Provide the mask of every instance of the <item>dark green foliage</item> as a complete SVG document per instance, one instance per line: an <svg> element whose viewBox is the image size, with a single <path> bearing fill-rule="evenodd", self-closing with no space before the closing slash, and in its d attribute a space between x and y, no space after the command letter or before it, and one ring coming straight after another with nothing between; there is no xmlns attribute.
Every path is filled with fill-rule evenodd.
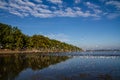
<svg viewBox="0 0 120 80"><path fill-rule="evenodd" d="M33 50L46 51L51 52L51 51L55 52L59 52L74 51L80 51L81 49L75 46L68 44L55 40L50 39L47 37L42 36L44 35L38 35L28 36L22 33L21 30L20 30L16 27L12 27L12 26L1 23L0 24L0 48L3 49L18 50Z"/></svg>

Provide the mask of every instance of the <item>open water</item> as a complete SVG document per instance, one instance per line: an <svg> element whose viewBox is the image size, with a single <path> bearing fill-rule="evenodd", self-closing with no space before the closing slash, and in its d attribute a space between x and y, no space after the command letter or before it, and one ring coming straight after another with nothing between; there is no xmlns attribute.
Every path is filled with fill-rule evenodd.
<svg viewBox="0 0 120 80"><path fill-rule="evenodd" d="M100 51L98 52L82 52L64 53L46 53L28 54L20 54L0 55L0 80L120 80L120 52L118 51Z"/></svg>

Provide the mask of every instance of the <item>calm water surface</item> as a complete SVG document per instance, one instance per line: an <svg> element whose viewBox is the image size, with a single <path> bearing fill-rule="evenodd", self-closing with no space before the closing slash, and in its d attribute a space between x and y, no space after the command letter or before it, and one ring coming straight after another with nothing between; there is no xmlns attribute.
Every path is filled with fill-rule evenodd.
<svg viewBox="0 0 120 80"><path fill-rule="evenodd" d="M23 54L5 55L0 55L0 80L120 80L120 52L118 51L119 52L113 51L115 52L109 51L107 52L84 52L66 53L60 53L42 54Z"/></svg>

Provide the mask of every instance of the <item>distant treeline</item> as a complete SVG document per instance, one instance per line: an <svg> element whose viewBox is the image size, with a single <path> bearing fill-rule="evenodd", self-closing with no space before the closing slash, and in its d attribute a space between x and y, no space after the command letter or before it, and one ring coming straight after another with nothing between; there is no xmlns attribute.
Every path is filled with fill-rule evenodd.
<svg viewBox="0 0 120 80"><path fill-rule="evenodd" d="M99 49L97 50L85 50L88 51L120 51L120 49Z"/></svg>
<svg viewBox="0 0 120 80"><path fill-rule="evenodd" d="M81 51L82 49L78 47L74 46L73 45L58 41L59 40L49 39L49 38L42 35L37 35L29 36L22 33L21 30L16 27L12 27L11 25L7 25L7 24L0 23L0 49L3 50L7 49L8 50L32 50L47 51L60 52L75 51Z"/></svg>

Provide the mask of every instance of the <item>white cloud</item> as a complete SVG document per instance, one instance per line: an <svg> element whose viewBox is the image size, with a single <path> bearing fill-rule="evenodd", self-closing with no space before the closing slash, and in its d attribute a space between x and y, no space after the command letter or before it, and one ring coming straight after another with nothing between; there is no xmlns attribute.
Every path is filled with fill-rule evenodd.
<svg viewBox="0 0 120 80"><path fill-rule="evenodd" d="M4 1L0 1L0 8L2 9L6 9L6 7L3 7L9 5Z"/></svg>
<svg viewBox="0 0 120 80"><path fill-rule="evenodd" d="M88 8L94 9L95 8L99 8L99 6L94 4L90 2L89 2L84 3L88 6Z"/></svg>
<svg viewBox="0 0 120 80"><path fill-rule="evenodd" d="M42 0L34 0L38 3L42 3Z"/></svg>
<svg viewBox="0 0 120 80"><path fill-rule="evenodd" d="M113 11L108 13L107 16L107 18L112 19L119 17L120 17L120 1L110 1L106 2L106 5L110 6L114 6L112 7L117 9ZM110 11L110 10L109 9L109 11Z"/></svg>
<svg viewBox="0 0 120 80"><path fill-rule="evenodd" d="M37 17L45 18L47 17L51 17L54 15L52 15L50 10L46 8L48 8L48 6L47 5L41 4L35 5L34 3L27 0L26 1L18 0L10 0L9 3L5 2L3 3L6 5L2 5L2 9L8 10L9 12L13 14L18 16L23 17L30 15ZM1 4L1 0L0 2Z"/></svg>
<svg viewBox="0 0 120 80"><path fill-rule="evenodd" d="M60 34L47 34L44 36L51 38L49 39L54 39L58 40L62 42L69 42L70 41L69 36L66 35L62 33L58 33Z"/></svg>
<svg viewBox="0 0 120 80"><path fill-rule="evenodd" d="M81 10L81 8L79 7L73 7L73 9L77 10Z"/></svg>
<svg viewBox="0 0 120 80"><path fill-rule="evenodd" d="M105 3L108 5L113 5L118 9L120 10L120 2L118 1L109 1Z"/></svg>
<svg viewBox="0 0 120 80"><path fill-rule="evenodd" d="M50 3L50 1L55 4L61 4L59 5L55 5L57 6L51 5L46 5L41 2L43 0L34 0L42 3L36 4L35 3L28 0L9 0L8 2L4 1L0 1L0 9L3 9L7 11L12 14L22 17L31 16L43 18L54 17L96 17L100 16L98 14L102 12L103 11L101 11L98 9L96 9L100 6L97 6L93 4L92 4L89 2L85 3L87 4L89 8L91 8L95 7L94 9L94 13L91 13L89 10L83 11L82 10L80 7L71 7L62 5L62 3L64 2L61 0L49 0ZM61 5L63 6L61 8L60 5Z"/></svg>
<svg viewBox="0 0 120 80"><path fill-rule="evenodd" d="M15 3L19 5L23 5L30 6L34 6L36 5L28 0L23 1L25 0L9 0L9 3Z"/></svg>
<svg viewBox="0 0 120 80"><path fill-rule="evenodd" d="M51 9L56 10L58 9L54 6L51 6Z"/></svg>
<svg viewBox="0 0 120 80"><path fill-rule="evenodd" d="M93 9L93 11L97 14L102 13L102 11L98 9Z"/></svg>
<svg viewBox="0 0 120 80"><path fill-rule="evenodd" d="M67 8L64 11L63 10L57 10L57 11L54 11L54 14L57 14L56 16L60 16L61 17L62 16L62 17L78 17L81 16L81 17L89 17L92 16L92 17L97 17L97 15L96 14L92 14L89 12L87 10L86 12L82 12L80 8L76 8L76 9L74 8L73 10L72 8L69 7ZM75 9L75 10L74 10ZM77 9L77 10L76 10Z"/></svg>
<svg viewBox="0 0 120 80"><path fill-rule="evenodd" d="M54 4L62 4L63 3L62 0L47 0L50 2Z"/></svg>
<svg viewBox="0 0 120 80"><path fill-rule="evenodd" d="M81 1L82 0L74 0L76 4L79 4Z"/></svg>
<svg viewBox="0 0 120 80"><path fill-rule="evenodd" d="M17 11L12 11L11 9L10 13L23 17L23 16L25 16Z"/></svg>
<svg viewBox="0 0 120 80"><path fill-rule="evenodd" d="M100 10L100 6L94 4L90 2L86 2L85 4L88 8L93 10L94 14L98 17L101 17L97 15L102 14L102 10Z"/></svg>
<svg viewBox="0 0 120 80"><path fill-rule="evenodd" d="M120 16L120 13L111 13L107 15L107 18L112 19L113 19Z"/></svg>

